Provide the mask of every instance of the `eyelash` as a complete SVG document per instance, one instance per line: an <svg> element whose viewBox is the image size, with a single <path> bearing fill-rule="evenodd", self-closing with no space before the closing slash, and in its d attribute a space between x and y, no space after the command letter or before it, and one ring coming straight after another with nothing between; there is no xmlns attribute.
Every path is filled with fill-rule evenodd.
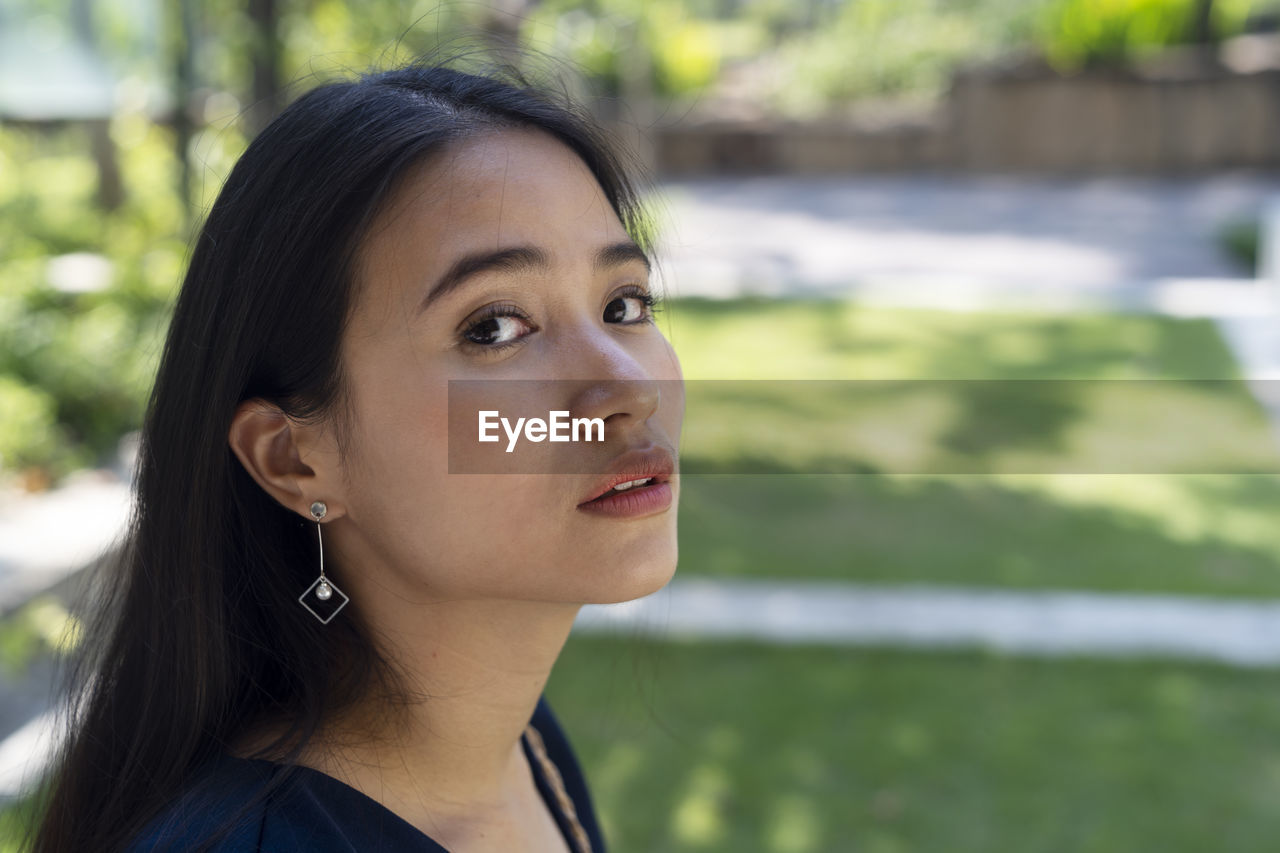
<svg viewBox="0 0 1280 853"><path fill-rule="evenodd" d="M521 311L507 303L499 303L485 308L479 317L465 328L460 335L460 343L464 348L486 353L496 353L518 345L523 337L505 343L495 344L482 344L466 339L474 330L490 320L505 317L516 318L533 327L532 321ZM663 309L663 300L638 286L630 286L617 294L610 304L620 298L633 298L639 300L644 306L645 316L638 320L615 325L637 325L655 322L655 315Z"/></svg>

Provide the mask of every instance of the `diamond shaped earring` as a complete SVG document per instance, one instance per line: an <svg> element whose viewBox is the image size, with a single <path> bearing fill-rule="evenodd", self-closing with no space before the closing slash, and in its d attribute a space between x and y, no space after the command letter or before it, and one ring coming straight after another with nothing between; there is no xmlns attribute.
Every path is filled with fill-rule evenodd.
<svg viewBox="0 0 1280 853"><path fill-rule="evenodd" d="M320 571L319 577L299 596L299 602L323 624L328 624L350 600L324 573L324 564L323 541L320 523L327 513L327 506L322 501L316 501L310 505L310 512L317 525Z"/></svg>

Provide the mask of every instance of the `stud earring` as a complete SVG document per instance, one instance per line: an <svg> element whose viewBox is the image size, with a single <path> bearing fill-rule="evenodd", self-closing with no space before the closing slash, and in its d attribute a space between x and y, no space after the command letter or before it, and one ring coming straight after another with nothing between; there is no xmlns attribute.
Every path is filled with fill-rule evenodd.
<svg viewBox="0 0 1280 853"><path fill-rule="evenodd" d="M317 525L320 571L319 576L299 598L299 602L323 624L328 624L350 600L324 573L324 557L323 540L320 523L327 513L327 506L321 501L316 501L310 505L310 512Z"/></svg>

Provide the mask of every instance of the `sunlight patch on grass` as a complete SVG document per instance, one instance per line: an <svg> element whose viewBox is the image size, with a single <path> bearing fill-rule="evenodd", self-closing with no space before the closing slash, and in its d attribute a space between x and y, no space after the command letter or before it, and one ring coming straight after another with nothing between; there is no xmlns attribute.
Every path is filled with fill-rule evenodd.
<svg viewBox="0 0 1280 853"><path fill-rule="evenodd" d="M694 849L703 848L722 843L726 833L726 823L720 803L729 784L728 777L723 767L713 763L704 763L690 769L682 797L671 817L672 834L679 842Z"/></svg>
<svg viewBox="0 0 1280 853"><path fill-rule="evenodd" d="M816 813L814 803L808 798L793 794L785 794L778 797L768 805L769 819L766 837L768 849L777 853L807 853L819 849L821 821Z"/></svg>

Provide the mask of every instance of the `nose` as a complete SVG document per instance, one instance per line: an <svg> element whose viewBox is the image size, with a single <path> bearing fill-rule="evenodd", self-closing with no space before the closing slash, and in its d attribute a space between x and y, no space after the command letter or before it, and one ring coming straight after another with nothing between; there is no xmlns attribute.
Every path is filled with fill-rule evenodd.
<svg viewBox="0 0 1280 853"><path fill-rule="evenodd" d="M605 331L588 336L574 353L570 361L573 373L587 378L570 380L570 410L575 417L601 418L607 427L614 427L624 420L642 424L657 411L661 400L661 382L653 377L650 371L622 341Z"/></svg>
<svg viewBox="0 0 1280 853"><path fill-rule="evenodd" d="M569 408L574 417L599 418L606 424L606 434L626 422L642 424L657 411L661 397L658 380L645 378L641 379L623 379L591 380L578 383L581 387L576 392Z"/></svg>

